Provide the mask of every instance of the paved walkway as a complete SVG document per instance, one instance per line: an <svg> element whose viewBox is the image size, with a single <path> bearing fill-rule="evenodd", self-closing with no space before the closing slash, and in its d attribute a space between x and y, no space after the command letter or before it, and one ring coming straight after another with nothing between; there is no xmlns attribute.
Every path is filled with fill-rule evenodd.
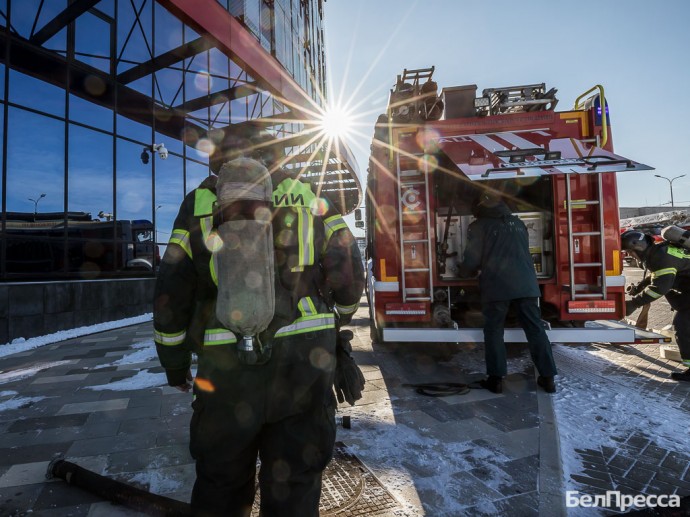
<svg viewBox="0 0 690 517"><path fill-rule="evenodd" d="M361 470L378 486L380 503L384 495L395 503L376 506L374 498L355 493L334 505L332 497L321 515L452 516L469 515L550 516L565 515L564 476L559 444L559 423L554 416L554 397L537 390L532 366L524 347L510 346L509 373L502 396L474 388L467 394L441 398L423 397L404 384L434 381L470 383L483 377L483 351L481 345L372 345L368 335L367 307L361 307L355 320L355 355L367 378L365 397L353 408L341 408L341 414L352 417L352 429L338 429L338 439L362 464ZM152 349L152 325L148 323L77 338L0 359L0 515L104 516L137 514L56 480L43 479L49 462L56 454L93 471L169 497L187 501L195 475L187 447L191 396L162 385L164 376ZM689 456L656 444L653 437L637 433L616 438L619 446L579 451L592 464L577 482L593 490L624 489L642 493L690 494ZM656 390L673 404L690 409L687 387L658 381L676 366L658 358L657 345L600 348L613 370L645 390ZM562 374L600 382L607 374L570 363L567 356L556 356ZM328 490L337 492L341 479L327 478Z"/></svg>

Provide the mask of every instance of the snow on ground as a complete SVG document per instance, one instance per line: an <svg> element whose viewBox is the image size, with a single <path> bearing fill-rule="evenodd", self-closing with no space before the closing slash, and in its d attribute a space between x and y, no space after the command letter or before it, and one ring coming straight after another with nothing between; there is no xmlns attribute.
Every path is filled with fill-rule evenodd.
<svg viewBox="0 0 690 517"><path fill-rule="evenodd" d="M152 320L152 314L148 313L140 316L88 326L80 327L73 329L61 331L52 334L25 339L26 338L16 338L11 342L0 346L0 357L30 350L46 345L86 335L145 322Z"/></svg>
<svg viewBox="0 0 690 517"><path fill-rule="evenodd" d="M559 370L558 391L553 397L554 407L559 433L566 491L578 490L584 493L588 492L570 477L574 474L585 475L583 461L576 449L598 449L603 446L615 448L634 433L645 435L659 447L690 455L690 443L688 439L687 414L683 409L671 405L665 395L642 388L640 378L611 373L609 360L596 350L555 345L554 349ZM568 515L596 515L595 509L571 508ZM668 382L660 378L659 382Z"/></svg>
<svg viewBox="0 0 690 517"><path fill-rule="evenodd" d="M47 398L43 396L35 397L15 397L19 394L14 391L0 391L0 412L31 406L34 403Z"/></svg>
<svg viewBox="0 0 690 517"><path fill-rule="evenodd" d="M625 438L636 432L647 435L660 447L690 454L690 443L687 439L687 416L683 411L668 404L663 395L640 388L639 378L611 373L610 362L596 349L553 345L559 370L558 391L552 398L559 431L564 474L565 490L581 490L570 476L583 473L584 466L576 449L597 449L602 446L616 447L618 443L614 438ZM424 516L419 499L423 498L426 515L460 515L466 508L458 500L491 513L493 505L488 495L463 493L467 490L452 474L481 465L489 469L496 489L503 481L504 472L495 466L507 460L467 442L448 443L429 436L423 426L411 427L395 421L391 400L387 398L378 403L341 409L340 415L351 415L354 425L347 432L347 447L363 461L402 505L395 515L401 517ZM150 363L156 361L155 345L151 339L132 344L131 352L105 366L115 366L124 370L138 370L134 376L105 385L84 387L95 390L136 390L166 385L165 374L149 372ZM87 327L26 340L18 340L0 347L0 357L78 336L151 320L149 315ZM160 473L148 475L142 472L135 481L157 488L159 493L179 489L175 481ZM17 392L0 390L0 412L31 404L45 397L14 397ZM483 352L471 346L461 358L464 371L480 373L484 371ZM509 373L526 371L532 363L526 353L509 359ZM31 371L13 372L13 380L31 375L52 365L45 363L34 365ZM569 515L580 515L571 508ZM594 515L591 508L587 516Z"/></svg>

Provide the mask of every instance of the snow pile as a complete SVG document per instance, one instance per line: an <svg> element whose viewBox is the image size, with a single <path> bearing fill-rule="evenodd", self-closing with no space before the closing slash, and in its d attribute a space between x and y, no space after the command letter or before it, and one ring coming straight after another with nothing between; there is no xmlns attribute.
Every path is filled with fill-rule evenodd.
<svg viewBox="0 0 690 517"><path fill-rule="evenodd" d="M16 338L12 342L0 346L0 357L30 350L46 345L86 335L113 329L150 321L152 320L152 314L148 313L140 316L88 326L62 331L47 335L27 339L23 338Z"/></svg>

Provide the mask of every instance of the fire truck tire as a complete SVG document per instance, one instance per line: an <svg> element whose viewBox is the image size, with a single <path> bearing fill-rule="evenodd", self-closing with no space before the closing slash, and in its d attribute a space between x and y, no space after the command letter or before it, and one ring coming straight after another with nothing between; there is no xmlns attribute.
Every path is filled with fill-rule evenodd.
<svg viewBox="0 0 690 517"><path fill-rule="evenodd" d="M372 317L370 324L370 338L373 343L383 343L382 329L378 328L375 323Z"/></svg>

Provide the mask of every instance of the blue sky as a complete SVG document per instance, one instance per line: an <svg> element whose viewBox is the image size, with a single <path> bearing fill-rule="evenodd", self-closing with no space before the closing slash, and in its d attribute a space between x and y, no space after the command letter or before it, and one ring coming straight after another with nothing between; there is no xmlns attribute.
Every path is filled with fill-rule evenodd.
<svg viewBox="0 0 690 517"><path fill-rule="evenodd" d="M377 114L384 113L390 89L403 69L436 67L434 77L440 88L476 83L479 91L485 88L541 83L558 89L559 110L570 109L577 97L598 83L604 87L610 110L614 150L619 154L657 168L653 171L618 174L620 206L650 206L670 203L669 181L654 177L688 175L672 182L675 205L690 206L690 165L686 157L690 128L690 2L683 0L611 0L567 2L559 0L529 0L524 2L465 0L327 0L325 4L325 32L331 101L349 102L356 107L357 135L349 140L365 181L369 147Z"/></svg>

